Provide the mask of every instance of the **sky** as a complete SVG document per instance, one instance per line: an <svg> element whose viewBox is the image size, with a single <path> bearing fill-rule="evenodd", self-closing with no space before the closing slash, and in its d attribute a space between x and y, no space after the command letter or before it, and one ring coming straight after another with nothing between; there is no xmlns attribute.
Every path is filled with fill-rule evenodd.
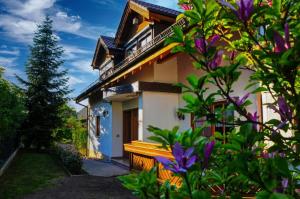
<svg viewBox="0 0 300 199"><path fill-rule="evenodd" d="M18 84L15 77L16 74L21 77L26 79L25 67L27 59L29 55L29 47L32 43L33 36L38 24L42 22L46 15L49 15L53 22L54 31L59 41L59 45L64 48L64 53L62 58L65 62L62 67L68 70L69 83L70 87L73 91L70 95L71 99L75 97L83 91L87 86L98 78L98 70L92 70L91 64L97 41L100 35L114 36L117 28L127 0L0 0L0 66L5 68L4 78ZM170 8L177 9L177 0L143 0L145 1ZM80 106L71 101L70 105L79 110Z"/></svg>

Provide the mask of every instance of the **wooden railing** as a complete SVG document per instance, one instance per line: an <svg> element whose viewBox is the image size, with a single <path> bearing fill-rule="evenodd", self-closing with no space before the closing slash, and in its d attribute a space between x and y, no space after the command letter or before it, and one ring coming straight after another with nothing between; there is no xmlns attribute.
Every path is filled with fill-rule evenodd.
<svg viewBox="0 0 300 199"><path fill-rule="evenodd" d="M182 18L172 25L166 29L145 45L139 48L134 52L130 55L128 56L122 61L118 64L113 67L109 68L107 71L103 71L101 75L101 80L104 80L108 78L117 72L121 70L137 59L145 54L159 45L161 45L165 40L167 38L173 35L174 34L173 29L174 27L178 26L184 29L186 28L188 23L186 19Z"/></svg>

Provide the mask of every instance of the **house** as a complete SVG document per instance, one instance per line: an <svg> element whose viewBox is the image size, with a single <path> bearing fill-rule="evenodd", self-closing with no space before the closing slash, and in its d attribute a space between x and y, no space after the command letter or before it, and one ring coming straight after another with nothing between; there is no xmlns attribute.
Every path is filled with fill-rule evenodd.
<svg viewBox="0 0 300 199"><path fill-rule="evenodd" d="M194 121L193 116L188 114L178 115L178 108L184 107L185 103L182 98L182 91L173 84L180 82L187 83L186 78L191 73L201 76L204 72L193 68L191 57L181 53L173 54L169 51L177 44L164 45L164 39L173 34L173 26L180 26L184 28L188 25L184 18L176 21L176 17L181 13L177 11L137 0L129 0L126 5L115 38L100 35L92 62L93 69L99 70L99 79L91 85L76 98L77 103L88 98L89 116L89 124L88 129L89 133L88 144L89 156L109 159L122 157L127 158L128 154L124 149L124 144L137 140L148 143L148 137L152 134L146 129L150 125L165 129L170 129L178 125L182 131L197 125L201 125L201 121ZM234 86L235 93L233 95L242 96L247 93L244 89L252 72L244 70L240 79ZM262 110L262 95L252 95L248 98L254 102L250 107L251 112L257 111L261 116ZM220 124L209 129L206 133L208 135L213 134L216 130L225 133L227 126ZM221 100L215 106L224 106L225 102ZM214 91L217 89L211 86L209 90Z"/></svg>

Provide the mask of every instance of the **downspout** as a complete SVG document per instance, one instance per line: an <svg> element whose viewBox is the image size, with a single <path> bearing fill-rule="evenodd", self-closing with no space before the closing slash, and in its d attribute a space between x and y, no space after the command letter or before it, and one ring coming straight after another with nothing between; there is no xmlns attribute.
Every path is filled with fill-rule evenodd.
<svg viewBox="0 0 300 199"><path fill-rule="evenodd" d="M87 133L88 138L87 140L86 153L87 158L89 153L88 154L89 147L88 149L89 137L89 109L87 105L82 104L76 100L75 99L76 104L80 105L87 109L87 114L86 112L87 115L86 116L87 120L86 118Z"/></svg>

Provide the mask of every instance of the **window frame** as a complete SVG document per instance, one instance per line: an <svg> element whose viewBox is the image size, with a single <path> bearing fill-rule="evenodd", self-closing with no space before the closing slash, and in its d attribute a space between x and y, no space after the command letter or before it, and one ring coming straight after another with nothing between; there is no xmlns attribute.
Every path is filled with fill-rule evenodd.
<svg viewBox="0 0 300 199"><path fill-rule="evenodd" d="M101 120L100 116L96 116L95 120L96 118L96 125L95 123L96 127L95 136L98 137L100 137L100 130Z"/></svg>
<svg viewBox="0 0 300 199"><path fill-rule="evenodd" d="M229 104L228 101L224 100L220 100L222 101L218 101L213 104L210 108L213 113L218 105L222 105L223 107ZM225 117L224 117L225 112L223 112L222 125L222 132L221 132L224 137L226 133L226 124L224 123L225 121ZM191 114L191 126L193 130L197 127L195 126L197 122L197 120L195 120L195 118L194 114ZM212 135L213 137L216 131L216 125L218 124L211 124L210 128L211 130L210 135L211 133L211 137ZM235 117L234 110L233 112L233 117ZM226 141L227 140L224 140L224 144ZM203 120L201 122L205 121L207 120ZM200 121L199 119L198 121Z"/></svg>

